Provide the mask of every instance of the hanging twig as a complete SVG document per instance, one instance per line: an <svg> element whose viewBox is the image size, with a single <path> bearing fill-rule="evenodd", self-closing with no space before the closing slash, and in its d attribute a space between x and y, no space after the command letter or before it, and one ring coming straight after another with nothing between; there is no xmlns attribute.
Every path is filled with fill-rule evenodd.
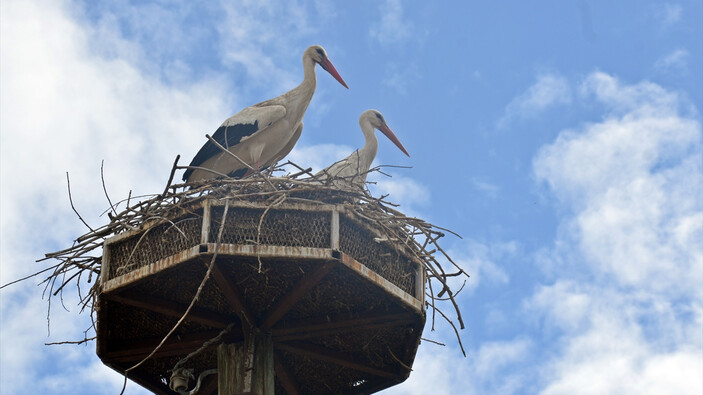
<svg viewBox="0 0 703 395"><path fill-rule="evenodd" d="M72 198L70 183L69 174L70 173L66 172L67 188L69 197L69 201L72 209L74 212L85 226L92 232L94 232L94 229L87 224L87 223L78 212L75 207Z"/></svg>
<svg viewBox="0 0 703 395"><path fill-rule="evenodd" d="M106 188L103 169L104 165L104 160L101 161L101 166L100 170L101 174L102 185L105 196L106 197L114 215L118 215L117 214L115 207L112 203Z"/></svg>
<svg viewBox="0 0 703 395"><path fill-rule="evenodd" d="M443 343L439 342L425 338L421 338L421 341L425 341L442 346L447 346Z"/></svg>
<svg viewBox="0 0 703 395"><path fill-rule="evenodd" d="M272 204L267 206L260 218L259 223L257 229L257 234L256 245L259 246L260 242L261 230L262 224L266 215L271 208L280 205L286 199L286 195L284 193L275 200ZM258 246L257 248L257 258L259 266L258 267L258 273L261 273L262 263Z"/></svg>

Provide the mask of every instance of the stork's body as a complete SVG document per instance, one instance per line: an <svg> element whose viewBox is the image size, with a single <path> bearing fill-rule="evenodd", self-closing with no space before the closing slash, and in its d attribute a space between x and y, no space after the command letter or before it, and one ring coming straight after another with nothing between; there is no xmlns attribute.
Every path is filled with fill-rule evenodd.
<svg viewBox="0 0 703 395"><path fill-rule="evenodd" d="M340 188L357 187L363 187L365 183L368 172L377 153L378 145L378 141L375 135L375 129L379 130L385 135L404 153L409 156L407 151L392 131L387 125L385 120L378 110L367 110L360 115L359 122L360 126L365 138L365 145L360 149L355 151L346 158L335 163L316 174L315 178L319 180L325 180L331 177L334 185Z"/></svg>
<svg viewBox="0 0 703 395"><path fill-rule="evenodd" d="M250 171L250 167L254 169L266 168L284 157L290 152L300 136L303 126L302 119L315 91L316 83L315 64L318 63L345 87L347 86L328 58L323 48L319 46L311 46L303 54L304 79L301 84L292 90L282 95L246 108L224 121L214 134L213 139L226 148L231 154L224 152L209 140L196 155L190 164L204 169L188 169L183 176L183 180L189 182L205 180L224 175L239 177Z"/></svg>

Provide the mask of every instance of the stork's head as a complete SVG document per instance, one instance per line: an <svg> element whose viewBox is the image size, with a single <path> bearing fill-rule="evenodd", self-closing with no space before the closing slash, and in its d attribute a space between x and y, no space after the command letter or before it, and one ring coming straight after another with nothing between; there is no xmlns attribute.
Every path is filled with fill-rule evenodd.
<svg viewBox="0 0 703 395"><path fill-rule="evenodd" d="M304 53L304 58L309 57L313 62L318 64L325 70L330 74L341 84L348 89L348 86L339 74L329 59L325 50L322 46L317 45L313 45L306 49Z"/></svg>
<svg viewBox="0 0 703 395"><path fill-rule="evenodd" d="M371 109L372 110L367 110L361 114L359 121L360 123L367 122L371 124L374 128L380 131L389 139L404 153L408 156L410 156L406 149L388 126L383 115L379 111Z"/></svg>

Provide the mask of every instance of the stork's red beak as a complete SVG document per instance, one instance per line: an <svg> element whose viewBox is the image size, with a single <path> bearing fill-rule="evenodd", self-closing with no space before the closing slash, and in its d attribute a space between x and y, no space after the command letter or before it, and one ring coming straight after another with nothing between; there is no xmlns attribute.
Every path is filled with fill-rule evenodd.
<svg viewBox="0 0 703 395"><path fill-rule="evenodd" d="M320 66L330 74L341 84L346 88L349 89L347 85L340 75L339 74L333 65L329 60L329 59L324 58L322 62L320 62Z"/></svg>
<svg viewBox="0 0 703 395"><path fill-rule="evenodd" d="M383 125L378 129L387 137L404 153L409 157L410 156L406 149L405 148L396 136L392 131L387 125Z"/></svg>

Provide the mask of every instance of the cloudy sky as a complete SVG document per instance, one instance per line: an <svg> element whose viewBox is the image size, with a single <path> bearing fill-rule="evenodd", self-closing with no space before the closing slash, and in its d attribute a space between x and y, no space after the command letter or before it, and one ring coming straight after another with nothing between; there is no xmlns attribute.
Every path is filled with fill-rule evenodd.
<svg viewBox="0 0 703 395"><path fill-rule="evenodd" d="M107 222L99 168L103 159L107 191L114 197L161 192L176 154L189 159L223 120L244 107L283 93L302 80L301 53L310 44L322 44L350 88L346 90L318 68L318 89L305 117L305 129L291 157L298 163L319 169L364 144L356 119L369 107L380 110L412 156L408 158L381 136L377 163L413 167L389 170L393 178L380 178L375 193L389 193L404 211L458 232L464 239L447 237L443 245L473 276L458 297L468 328L461 333L468 356L463 358L446 324L423 336L447 344L446 348L423 341L409 379L385 394L703 393L703 188L701 112L703 108L703 15L701 1L579 1L439 2L390 0L349 2L248 0L226 1L74 1L4 0L0 1L0 244L0 284L46 267L33 261L68 244L86 230L71 210L66 191L66 172L70 173L75 206L91 225ZM45 342L82 339L89 318L78 314L75 294L65 294L65 309L54 299L47 328L47 304L35 279L0 290L0 393L117 394L122 378L98 362L93 346L44 346ZM132 382L125 393L146 393Z"/></svg>

